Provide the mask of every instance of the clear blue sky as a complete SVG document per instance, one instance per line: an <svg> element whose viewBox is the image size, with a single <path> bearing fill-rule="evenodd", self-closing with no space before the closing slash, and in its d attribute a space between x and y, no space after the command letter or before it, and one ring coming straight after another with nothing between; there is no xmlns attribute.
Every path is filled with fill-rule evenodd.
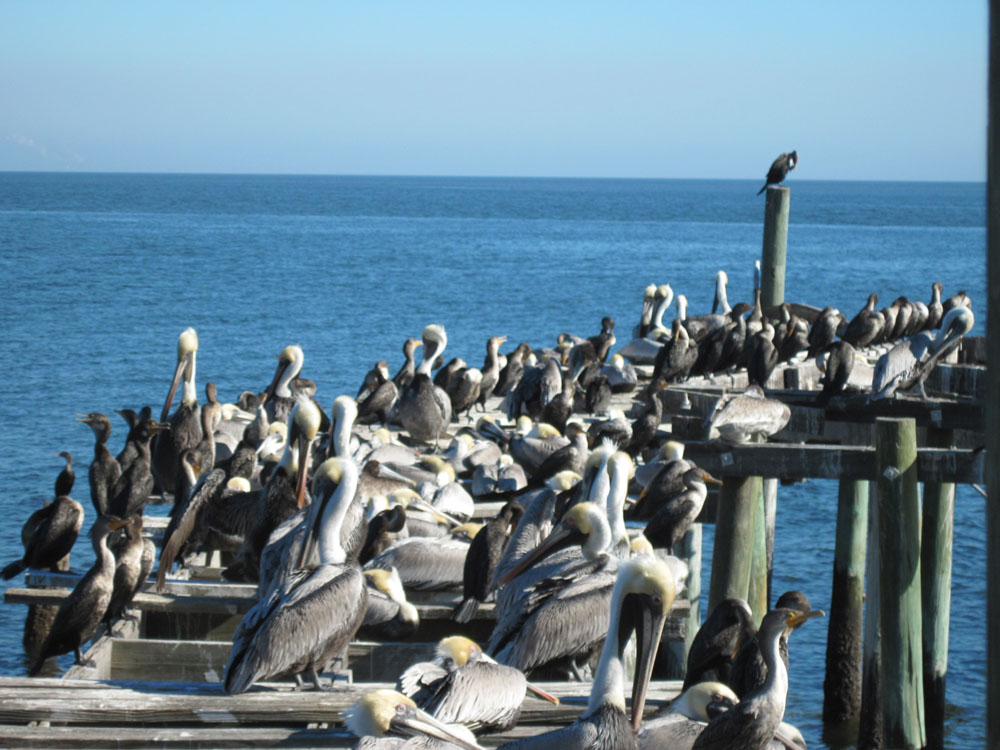
<svg viewBox="0 0 1000 750"><path fill-rule="evenodd" d="M799 179L984 180L988 6L985 1L743 2L428 2L134 2L3 0L0 4L0 170L35 170L762 178L775 155L795 147L800 153Z"/></svg>

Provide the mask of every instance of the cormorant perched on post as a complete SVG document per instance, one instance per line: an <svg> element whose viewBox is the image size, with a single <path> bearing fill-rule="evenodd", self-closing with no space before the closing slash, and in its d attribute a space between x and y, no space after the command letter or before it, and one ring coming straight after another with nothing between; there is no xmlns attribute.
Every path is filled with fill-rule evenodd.
<svg viewBox="0 0 1000 750"><path fill-rule="evenodd" d="M798 162L797 151L793 151L789 153L783 153L773 161L768 172L765 185L758 191L757 195L763 193L768 186L775 185L779 185L786 177L789 172L795 169Z"/></svg>

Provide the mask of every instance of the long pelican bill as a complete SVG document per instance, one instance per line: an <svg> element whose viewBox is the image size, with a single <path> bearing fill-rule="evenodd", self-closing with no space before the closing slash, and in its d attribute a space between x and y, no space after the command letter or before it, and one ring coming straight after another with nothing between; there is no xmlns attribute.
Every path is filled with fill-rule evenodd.
<svg viewBox="0 0 1000 750"><path fill-rule="evenodd" d="M536 547L521 558L518 562L500 581L500 585L505 585L546 556L554 551L568 547L581 541L582 534L579 530L564 523L560 522L546 538Z"/></svg>
<svg viewBox="0 0 1000 750"><path fill-rule="evenodd" d="M161 414L160 421L164 422L167 418L174 399L177 388L189 365L192 353L188 352L178 359L178 360L172 380Z"/></svg>
<svg viewBox="0 0 1000 750"><path fill-rule="evenodd" d="M635 609L633 613L637 644L637 654L633 685L631 715L632 726L637 732L642 722L644 707L656 656L666 619L673 602L671 596L669 601L643 594L644 595L632 595Z"/></svg>
<svg viewBox="0 0 1000 750"><path fill-rule="evenodd" d="M390 722L390 726L399 733L409 735L420 734L436 738L445 742L453 743L468 750L484 750L481 746L458 735L451 728L415 706L397 705L395 714Z"/></svg>
<svg viewBox="0 0 1000 750"><path fill-rule="evenodd" d="M526 689L541 699L552 703L555 705L560 705L560 699L537 686L529 682L526 685Z"/></svg>

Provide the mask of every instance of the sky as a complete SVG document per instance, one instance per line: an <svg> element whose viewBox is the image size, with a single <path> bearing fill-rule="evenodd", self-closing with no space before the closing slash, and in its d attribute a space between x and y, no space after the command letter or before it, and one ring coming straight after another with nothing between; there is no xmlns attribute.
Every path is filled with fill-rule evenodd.
<svg viewBox="0 0 1000 750"><path fill-rule="evenodd" d="M796 148L800 155L797 177L805 179L985 180L988 5L985 0L842 2L601 2L544 0L491 2L311 2L186 2L0 0L0 170L686 178L762 178L774 156Z"/></svg>

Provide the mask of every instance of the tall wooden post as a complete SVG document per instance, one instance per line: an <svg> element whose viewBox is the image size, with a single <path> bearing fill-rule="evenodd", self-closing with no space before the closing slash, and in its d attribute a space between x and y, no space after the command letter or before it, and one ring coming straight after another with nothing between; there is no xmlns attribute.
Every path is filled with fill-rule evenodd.
<svg viewBox="0 0 1000 750"><path fill-rule="evenodd" d="M869 542L865 566L865 601L862 694L862 707L860 716L857 747L861 750L884 747L884 728L882 704L881 634L879 613L881 605L879 524L879 506L876 491L871 483L869 489L868 522L867 538Z"/></svg>
<svg viewBox="0 0 1000 750"><path fill-rule="evenodd" d="M988 363L987 372L987 394L1000 394L1000 130L1000 9L1000 0L990 0L988 112L987 198L987 291L988 295L987 338ZM1000 750L1000 501L1000 404L1000 398L985 398L987 459L985 463L987 486L986 519L987 569L986 573L987 603L986 664L987 686L987 728L986 747L990 750Z"/></svg>
<svg viewBox="0 0 1000 750"><path fill-rule="evenodd" d="M768 558L766 534L766 520L764 484L766 480L757 482L756 486L760 488L760 493L755 503L752 560L748 588L747 601L751 608L755 625L759 626L769 607L768 588Z"/></svg>
<svg viewBox="0 0 1000 750"><path fill-rule="evenodd" d="M868 524L869 484L867 480L842 479L839 484L834 566L827 642L823 716L824 723L830 725L831 736L840 728L849 733L853 730L855 738L861 709L862 651L862 631L864 619L864 580ZM827 744L852 744L849 738L841 742L831 742Z"/></svg>
<svg viewBox="0 0 1000 750"><path fill-rule="evenodd" d="M787 187L771 186L766 189L766 199L762 255L761 304L764 308L782 304L784 297L787 234L789 217L790 191Z"/></svg>
<svg viewBox="0 0 1000 750"><path fill-rule="evenodd" d="M725 477L719 495L709 595L708 612L712 612L719 603L729 598L747 599L753 554L754 526L755 511L758 505L760 492L760 477Z"/></svg>
<svg viewBox="0 0 1000 750"><path fill-rule="evenodd" d="M947 669L954 517L955 484L928 481L924 486L921 549L921 590L923 613L923 675L928 748L944 748L944 734L945 688ZM953 431L928 428L928 446L948 449L953 441Z"/></svg>
<svg viewBox="0 0 1000 750"><path fill-rule="evenodd" d="M881 602L880 607L882 699L886 745L895 748L921 748L925 746L924 700L923 694L920 551L921 513L916 470L916 424L913 418L878 418L876 422L876 454L878 494Z"/></svg>

